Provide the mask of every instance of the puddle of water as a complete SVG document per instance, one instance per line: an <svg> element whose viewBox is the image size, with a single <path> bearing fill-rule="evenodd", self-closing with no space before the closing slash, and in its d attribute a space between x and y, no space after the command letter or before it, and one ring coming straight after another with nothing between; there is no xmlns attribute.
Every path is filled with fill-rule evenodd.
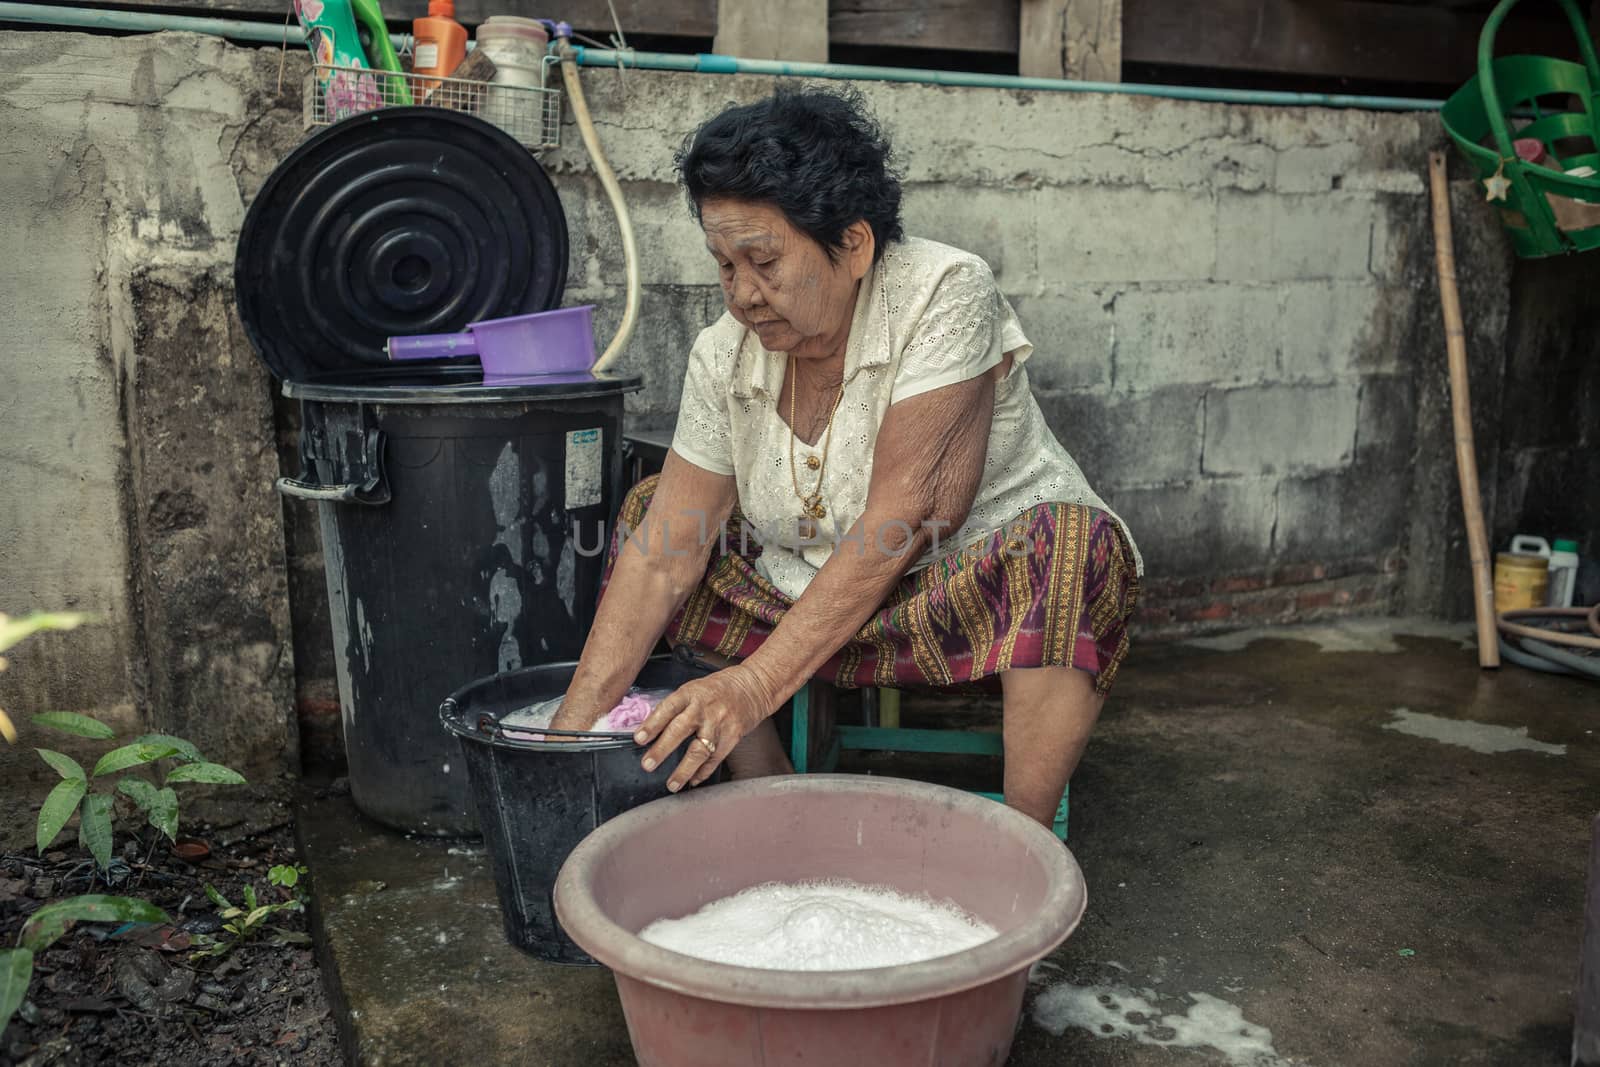
<svg viewBox="0 0 1600 1067"><path fill-rule="evenodd" d="M1064 982L1040 993L1032 1007L1033 1022L1058 1036L1070 1028L1083 1028L1098 1037L1130 1039L1141 1044L1175 1048L1212 1048L1224 1056L1233 1067L1288 1067L1274 1048L1270 1030L1246 1021L1239 1007L1203 992L1186 993L1189 1003L1183 1010L1166 1010L1157 1004L1155 992L1114 985L1080 987Z"/></svg>
<svg viewBox="0 0 1600 1067"><path fill-rule="evenodd" d="M1184 644L1216 651L1234 652L1246 650L1255 641L1266 639L1291 640L1313 643L1325 653L1354 652L1397 654L1405 650L1396 640L1399 635L1450 640L1465 648L1475 648L1472 625L1423 619L1372 618L1347 620L1329 624L1314 624L1257 628L1185 640Z"/></svg>
<svg viewBox="0 0 1600 1067"><path fill-rule="evenodd" d="M1566 754L1566 745L1541 742L1530 738L1526 727L1515 728L1447 718L1417 712L1401 707L1393 710L1394 721L1384 724L1384 728L1409 735L1468 748L1482 754L1496 754L1514 751L1528 751L1557 756Z"/></svg>

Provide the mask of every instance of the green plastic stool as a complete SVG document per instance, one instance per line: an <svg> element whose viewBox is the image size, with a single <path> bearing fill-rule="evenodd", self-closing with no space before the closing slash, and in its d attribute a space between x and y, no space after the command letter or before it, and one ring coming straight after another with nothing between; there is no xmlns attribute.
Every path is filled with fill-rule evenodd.
<svg viewBox="0 0 1600 1067"><path fill-rule="evenodd" d="M875 727L836 725L814 766L811 756L811 684L800 689L791 700L790 758L797 773L826 772L835 770L842 750L915 752L976 755L998 757L1003 756L1003 739L999 733L961 730L913 729L899 727L899 692L879 689L881 704L880 725ZM1067 840L1070 790L1070 782L1063 795L1051 828L1060 840ZM983 791L974 791L997 802L1004 802L1003 794Z"/></svg>

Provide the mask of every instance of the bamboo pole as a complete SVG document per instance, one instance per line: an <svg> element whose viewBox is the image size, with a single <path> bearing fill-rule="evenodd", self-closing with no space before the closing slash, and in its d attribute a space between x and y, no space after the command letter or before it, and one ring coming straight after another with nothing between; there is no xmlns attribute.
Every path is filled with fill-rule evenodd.
<svg viewBox="0 0 1600 1067"><path fill-rule="evenodd" d="M1437 149L1429 155L1430 184L1437 270L1447 345L1457 472L1469 545L1478 636L1478 657L1481 668L1500 667L1491 563L1483 516L1472 429L1467 356L1457 281L1451 221L1446 153Z"/></svg>

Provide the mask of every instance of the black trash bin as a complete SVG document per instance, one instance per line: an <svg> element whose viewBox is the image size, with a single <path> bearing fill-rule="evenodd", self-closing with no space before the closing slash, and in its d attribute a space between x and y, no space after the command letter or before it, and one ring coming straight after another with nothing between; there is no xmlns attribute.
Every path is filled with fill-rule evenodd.
<svg viewBox="0 0 1600 1067"><path fill-rule="evenodd" d="M284 494L318 501L351 790L359 810L398 830L441 835L469 834L477 829L459 754L436 720L438 703L466 678L575 658L592 619L603 561L603 527L620 504L623 397L640 379L576 375L489 381L474 358L394 365L386 356L387 337L460 331L474 321L553 309L562 303L568 254L566 222L553 184L529 152L499 129L472 116L437 108L395 108L359 115L307 139L267 178L242 224L234 275L241 323L259 355L302 407L302 472L278 482Z"/></svg>
<svg viewBox="0 0 1600 1067"><path fill-rule="evenodd" d="M558 963L589 964L596 962L566 936L556 920L552 893L559 870L576 845L600 824L639 805L670 795L665 784L683 756L682 746L653 772L645 773L640 764L644 750L626 733L568 734L580 740L541 742L507 735L498 724L505 715L541 701L564 694L577 666L569 662L531 668L478 680L454 693L439 709L439 721L459 740L496 882L506 938L513 945L541 959ZM674 688L712 669L680 655L652 657L635 683L642 688ZM700 789L721 780L720 768Z"/></svg>
<svg viewBox="0 0 1600 1067"><path fill-rule="evenodd" d="M578 657L593 618L607 546L608 521L620 504L623 401L638 379L494 385L471 368L446 368L423 374L362 372L284 386L301 404L304 475L278 483L285 494L317 500L352 798L363 813L400 830L443 835L470 833L477 827L460 756L435 717L440 700L465 679Z"/></svg>

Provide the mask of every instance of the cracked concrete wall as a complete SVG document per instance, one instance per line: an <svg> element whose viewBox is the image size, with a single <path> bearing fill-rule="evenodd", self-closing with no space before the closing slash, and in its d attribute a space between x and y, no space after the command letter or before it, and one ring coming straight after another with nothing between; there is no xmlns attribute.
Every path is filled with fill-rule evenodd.
<svg viewBox="0 0 1600 1067"><path fill-rule="evenodd" d="M277 466L269 382L234 319L230 263L247 197L300 135L297 98L276 98L277 61L269 51L235 49L216 39L175 34L121 39L74 34L5 33L0 42L0 196L8 205L0 229L6 248L0 327L9 339L0 370L0 610L70 607L101 613L102 625L27 642L0 680L0 702L18 712L68 707L102 715L126 731L157 729L187 736L211 756L259 777L298 764L281 509L271 485Z"/></svg>

